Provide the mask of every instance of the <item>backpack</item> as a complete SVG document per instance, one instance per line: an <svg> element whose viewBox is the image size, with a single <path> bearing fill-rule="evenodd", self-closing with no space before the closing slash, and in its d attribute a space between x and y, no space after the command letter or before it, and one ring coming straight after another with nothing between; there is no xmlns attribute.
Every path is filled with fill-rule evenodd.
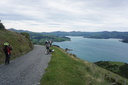
<svg viewBox="0 0 128 85"><path fill-rule="evenodd" d="M4 46L3 50L5 51L3 52L7 52L7 46Z"/></svg>

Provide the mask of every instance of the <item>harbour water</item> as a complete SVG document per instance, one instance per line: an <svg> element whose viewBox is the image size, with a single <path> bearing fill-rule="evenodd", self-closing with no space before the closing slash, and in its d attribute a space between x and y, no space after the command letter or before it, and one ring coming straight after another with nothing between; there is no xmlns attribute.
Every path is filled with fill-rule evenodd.
<svg viewBox="0 0 128 85"><path fill-rule="evenodd" d="M88 38L78 37L74 37L70 36L71 40L72 41L58 42L54 42L55 45L59 45L59 46L64 49L66 48L71 49L74 51L69 51L72 53L76 55L81 59L91 62L104 61L115 61L128 63L128 44L126 43L119 42L119 39L96 39Z"/></svg>

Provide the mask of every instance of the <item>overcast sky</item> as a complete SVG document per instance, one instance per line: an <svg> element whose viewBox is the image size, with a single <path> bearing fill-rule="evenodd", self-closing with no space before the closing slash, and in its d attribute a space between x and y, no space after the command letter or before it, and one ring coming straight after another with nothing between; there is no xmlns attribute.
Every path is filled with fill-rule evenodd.
<svg viewBox="0 0 128 85"><path fill-rule="evenodd" d="M37 32L42 32L61 31L85 31L89 32L102 31L128 31L128 0L0 0L0 18L7 29L12 28L26 30Z"/></svg>

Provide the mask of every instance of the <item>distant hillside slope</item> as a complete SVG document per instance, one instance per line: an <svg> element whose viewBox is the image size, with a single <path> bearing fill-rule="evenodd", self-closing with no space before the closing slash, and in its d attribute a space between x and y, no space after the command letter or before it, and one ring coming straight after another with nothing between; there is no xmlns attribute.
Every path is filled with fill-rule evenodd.
<svg viewBox="0 0 128 85"><path fill-rule="evenodd" d="M2 47L3 49L3 46L4 42L8 42L11 46L13 48L12 53L12 57L10 58L14 58L20 56L18 55L22 55L26 53L31 50L32 50L33 46L29 38L29 34L25 33L21 34L9 31L5 29L0 28L0 49L1 47L0 52L0 63L4 62L4 60L5 56ZM1 28L1 24L0 26Z"/></svg>
<svg viewBox="0 0 128 85"><path fill-rule="evenodd" d="M49 34L43 33L39 33L28 31L22 30L18 30L11 28L12 29L8 29L11 31L20 33L25 32L29 34L32 42L34 44L42 44L40 45L45 44L45 41L48 40L52 40L54 42L59 42L66 41L70 41L70 38L63 36L57 36Z"/></svg>
<svg viewBox="0 0 128 85"><path fill-rule="evenodd" d="M128 32L124 32L112 31L108 31L94 32L84 32L78 31L66 32L60 31L57 31L53 32L43 32L39 34L43 34L46 35L61 36L83 36L85 38L91 38L102 39L106 39L113 38L122 39L122 42L128 43ZM30 34L31 33L33 32L22 30L8 29L16 32L26 32Z"/></svg>
<svg viewBox="0 0 128 85"><path fill-rule="evenodd" d="M101 67L113 72L119 75L128 79L128 64L126 63L118 62L104 61L99 61L94 63Z"/></svg>

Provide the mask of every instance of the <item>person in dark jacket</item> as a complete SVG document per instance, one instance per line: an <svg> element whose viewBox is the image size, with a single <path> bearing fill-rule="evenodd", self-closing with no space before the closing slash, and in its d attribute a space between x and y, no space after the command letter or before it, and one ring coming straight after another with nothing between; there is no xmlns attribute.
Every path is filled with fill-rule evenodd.
<svg viewBox="0 0 128 85"><path fill-rule="evenodd" d="M5 55L5 65L9 64L10 62L10 57L12 48L10 47L9 43L5 42L4 44L4 48L3 48Z"/></svg>

